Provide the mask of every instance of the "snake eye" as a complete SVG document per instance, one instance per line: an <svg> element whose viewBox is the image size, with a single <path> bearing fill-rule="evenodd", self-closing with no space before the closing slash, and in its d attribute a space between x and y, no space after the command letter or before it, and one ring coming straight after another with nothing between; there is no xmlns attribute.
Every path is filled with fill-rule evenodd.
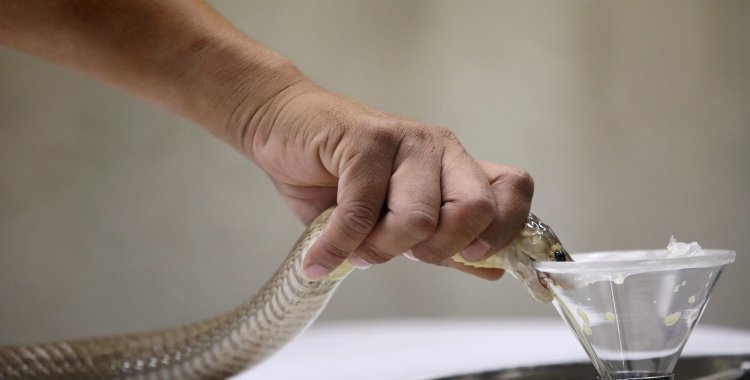
<svg viewBox="0 0 750 380"><path fill-rule="evenodd" d="M557 262L562 262L567 261L566 255L565 255L563 251L559 250L556 250L554 253L554 260Z"/></svg>

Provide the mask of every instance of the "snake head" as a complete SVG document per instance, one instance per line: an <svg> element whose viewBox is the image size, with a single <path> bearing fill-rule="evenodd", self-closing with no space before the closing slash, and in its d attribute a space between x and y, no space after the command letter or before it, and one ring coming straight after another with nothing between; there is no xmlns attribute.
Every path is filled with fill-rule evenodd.
<svg viewBox="0 0 750 380"><path fill-rule="evenodd" d="M512 253L508 252L506 262L507 269L518 279L524 283L533 297L542 302L549 302L552 298L551 292L541 283L533 266L533 261L573 261L573 260L552 229L533 214L530 214L521 232L511 245L516 251Z"/></svg>
<svg viewBox="0 0 750 380"><path fill-rule="evenodd" d="M522 230L514 243L520 251L529 257L533 261L573 261L572 257L568 253L561 243L560 240L551 228L545 224L535 215L530 213Z"/></svg>
<svg viewBox="0 0 750 380"><path fill-rule="evenodd" d="M515 239L506 247L496 252L483 260L476 262L469 262L459 254L452 257L454 261L474 268L499 268L504 269L525 285L534 298L542 302L550 302L553 298L552 294L540 281L536 271L533 267L533 261L574 261L571 257L551 228L542 222L533 213L529 215L522 229Z"/></svg>

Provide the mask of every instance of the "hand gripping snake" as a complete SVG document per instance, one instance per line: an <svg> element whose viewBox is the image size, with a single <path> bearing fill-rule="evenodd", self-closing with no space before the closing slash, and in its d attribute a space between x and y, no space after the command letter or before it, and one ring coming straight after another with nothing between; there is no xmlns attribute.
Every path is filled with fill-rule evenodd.
<svg viewBox="0 0 750 380"><path fill-rule="evenodd" d="M0 380L13 379L202 379L227 378L260 362L274 353L302 332L316 319L339 284L354 268L348 260L329 275L317 280L310 280L303 274L302 265L306 253L322 232L333 209L329 209L314 220L301 236L281 266L256 295L235 309L212 319L174 328L137 334L29 345L0 347ZM551 293L539 283L531 262L543 260L567 261L572 260L551 229L530 213L522 230L511 244L481 262L467 262L457 254L453 259L466 265L504 269L523 282L534 297L543 302L551 300Z"/></svg>

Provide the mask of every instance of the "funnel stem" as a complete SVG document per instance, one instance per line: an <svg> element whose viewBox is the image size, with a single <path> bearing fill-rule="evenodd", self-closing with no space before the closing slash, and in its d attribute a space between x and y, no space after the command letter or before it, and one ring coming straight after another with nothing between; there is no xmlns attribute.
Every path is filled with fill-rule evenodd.
<svg viewBox="0 0 750 380"><path fill-rule="evenodd" d="M615 374L615 377L604 377L598 376L596 380L674 380L674 374L662 375L651 374L645 373L629 373L627 374Z"/></svg>

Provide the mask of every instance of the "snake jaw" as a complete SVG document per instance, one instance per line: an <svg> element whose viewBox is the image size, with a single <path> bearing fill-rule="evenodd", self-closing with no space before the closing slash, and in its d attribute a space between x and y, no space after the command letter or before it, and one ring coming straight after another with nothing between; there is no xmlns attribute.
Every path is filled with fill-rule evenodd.
<svg viewBox="0 0 750 380"><path fill-rule="evenodd" d="M513 259L508 261L512 265L508 270L513 276L524 284L530 294L537 300L543 303L547 303L551 301L553 297L552 293L540 282L536 271L533 267L533 262L537 261L534 256L520 251L516 251Z"/></svg>
<svg viewBox="0 0 750 380"><path fill-rule="evenodd" d="M534 298L540 302L544 303L548 303L552 301L554 296L551 291L544 286L536 276L532 278L526 278L524 281L527 288L529 292Z"/></svg>

